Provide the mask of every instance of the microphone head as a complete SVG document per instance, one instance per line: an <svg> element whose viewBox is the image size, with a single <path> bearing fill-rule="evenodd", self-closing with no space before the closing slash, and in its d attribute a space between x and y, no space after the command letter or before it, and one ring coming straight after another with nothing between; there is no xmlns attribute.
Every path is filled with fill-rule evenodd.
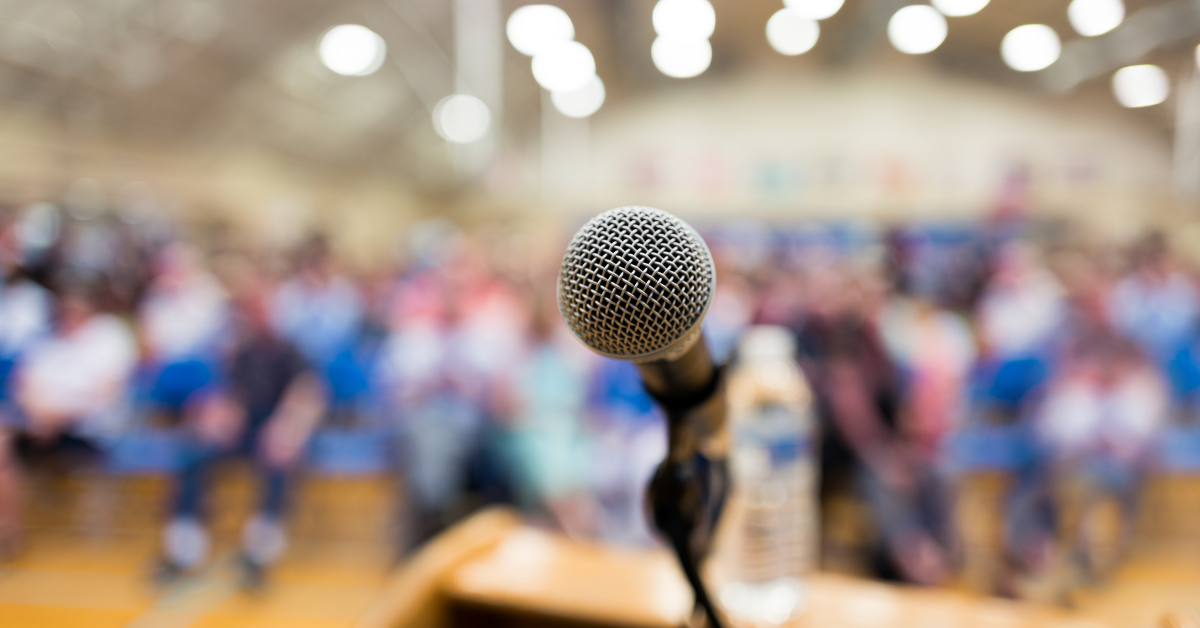
<svg viewBox="0 0 1200 628"><path fill-rule="evenodd" d="M630 206L607 211L587 222L571 240L563 260L558 281L558 299L561 312L573 334L592 350L609 357L636 362L677 359L700 338L700 325L713 297L716 273L710 251L698 233L690 225L670 214L654 208Z"/></svg>

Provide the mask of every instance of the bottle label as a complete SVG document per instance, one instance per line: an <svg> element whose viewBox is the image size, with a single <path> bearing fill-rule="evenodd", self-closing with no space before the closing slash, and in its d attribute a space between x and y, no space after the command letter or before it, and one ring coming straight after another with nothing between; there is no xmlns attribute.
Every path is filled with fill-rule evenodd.
<svg viewBox="0 0 1200 628"><path fill-rule="evenodd" d="M812 440L805 417L793 406L764 402L750 415L735 421L734 442L731 459L734 484L730 522L736 530L731 538L733 555L731 574L739 581L746 583L771 581L781 578L798 578L814 566L816 533L815 476Z"/></svg>
<svg viewBox="0 0 1200 628"><path fill-rule="evenodd" d="M810 436L804 428L803 420L794 409L782 404L768 403L758 407L755 415L737 423L734 432L734 470L735 480L756 480L802 462L812 456L812 444Z"/></svg>

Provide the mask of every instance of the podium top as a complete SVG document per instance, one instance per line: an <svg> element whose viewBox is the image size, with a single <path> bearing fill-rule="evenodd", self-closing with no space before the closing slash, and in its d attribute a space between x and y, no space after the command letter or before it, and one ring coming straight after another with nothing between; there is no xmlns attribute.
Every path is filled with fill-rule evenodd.
<svg viewBox="0 0 1200 628"><path fill-rule="evenodd" d="M437 537L395 575L371 610L359 621L359 628L431 628L449 625L451 607L463 606L493 610L492 615L550 619L544 625L566 624L631 628L680 628L692 607L691 593L671 554L664 549L625 549L568 539L562 535L522 526L516 514L502 508L482 512ZM1050 607L981 597L947 590L905 587L828 574L815 574L808 579L808 608L789 628L910 628L914 627L995 628L1119 628Z"/></svg>
<svg viewBox="0 0 1200 628"><path fill-rule="evenodd" d="M595 624L644 628L679 628L691 611L692 595L670 553L662 549L622 549L571 540L556 534L520 526L493 547L455 569L446 582L446 592L452 600L506 610ZM953 626L961 628L1110 628L1055 608L968 595L951 591L898 586L827 574L815 574L810 578L809 609L789 626L800 628L908 628L916 626Z"/></svg>

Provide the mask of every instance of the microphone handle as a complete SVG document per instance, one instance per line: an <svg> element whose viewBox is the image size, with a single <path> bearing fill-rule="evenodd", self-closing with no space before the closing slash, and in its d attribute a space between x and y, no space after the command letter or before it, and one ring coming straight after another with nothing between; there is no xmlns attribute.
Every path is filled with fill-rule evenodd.
<svg viewBox="0 0 1200 628"><path fill-rule="evenodd" d="M678 461L688 459L699 449L711 459L722 459L726 456L728 436L724 428L726 411L724 399L722 370L714 364L702 334L687 351L677 359L669 361L663 360L637 364L645 389L663 409L668 421L670 458Z"/></svg>
<svg viewBox="0 0 1200 628"><path fill-rule="evenodd" d="M638 364L644 384L648 392L661 403L672 406L693 405L696 400L710 393L717 370L708 350L704 337L701 335L693 340L693 345L681 356L674 360L660 360Z"/></svg>

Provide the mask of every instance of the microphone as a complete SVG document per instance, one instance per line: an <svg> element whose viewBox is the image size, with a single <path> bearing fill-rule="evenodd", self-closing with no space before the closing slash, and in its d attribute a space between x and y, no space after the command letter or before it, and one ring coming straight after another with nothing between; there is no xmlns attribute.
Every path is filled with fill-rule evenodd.
<svg viewBox="0 0 1200 628"><path fill-rule="evenodd" d="M714 294L716 275L711 253L698 233L689 224L666 212L654 208L631 206L606 211L585 224L569 243L560 271L557 291L561 314L574 335L597 354L636 363L646 390L664 410L668 425L669 453L652 478L647 495L654 524L672 544L699 604L714 628L722 626L699 575L697 561L706 554L728 490L727 437L721 369L712 361L700 327Z"/></svg>

